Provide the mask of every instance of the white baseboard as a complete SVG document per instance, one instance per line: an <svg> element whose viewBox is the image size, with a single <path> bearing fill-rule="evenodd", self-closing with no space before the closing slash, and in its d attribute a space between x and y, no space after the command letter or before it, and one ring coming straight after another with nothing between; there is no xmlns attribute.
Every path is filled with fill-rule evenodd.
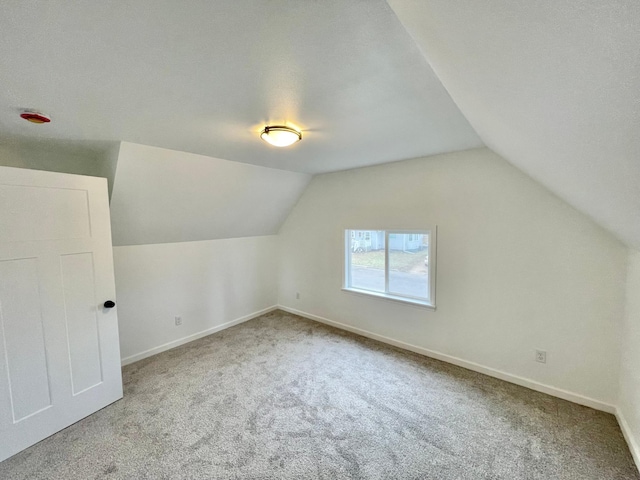
<svg viewBox="0 0 640 480"><path fill-rule="evenodd" d="M122 366L124 366L182 345L217 332L247 321L278 309L275 305L264 309L244 316L222 324L196 333L164 344L130 356L121 359Z"/></svg>
<svg viewBox="0 0 640 480"><path fill-rule="evenodd" d="M278 309L363 336L429 357L459 366L477 372L512 383L568 401L613 414L617 414L617 408L613 405L609 404L565 390L543 384L533 380L511 374L456 357L400 341L365 330L312 314L281 305L279 304Z"/></svg>
<svg viewBox="0 0 640 480"><path fill-rule="evenodd" d="M122 366L124 366L179 346L250 320L278 309L312 320L344 330L416 353L452 364L559 398L609 413L615 414L625 439L638 469L640 470L640 447L636 441L626 420L620 409L615 406L578 394L540 383L536 381L511 374L446 354L407 343L319 316L282 305L275 305L208 329L164 344L122 359Z"/></svg>
<svg viewBox="0 0 640 480"><path fill-rule="evenodd" d="M636 441L630 428L620 408L616 408L616 417L624 437L631 452L632 456L639 471L640 471L640 447Z"/></svg>

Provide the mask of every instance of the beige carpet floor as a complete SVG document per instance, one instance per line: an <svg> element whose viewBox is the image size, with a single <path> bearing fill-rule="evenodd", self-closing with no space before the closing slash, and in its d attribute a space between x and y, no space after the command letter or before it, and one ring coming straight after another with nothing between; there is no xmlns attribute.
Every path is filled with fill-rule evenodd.
<svg viewBox="0 0 640 480"><path fill-rule="evenodd" d="M0 478L5 479L333 479L535 479L616 480L640 478L614 417L448 364L403 351L278 311L124 368L125 398L0 464Z"/></svg>

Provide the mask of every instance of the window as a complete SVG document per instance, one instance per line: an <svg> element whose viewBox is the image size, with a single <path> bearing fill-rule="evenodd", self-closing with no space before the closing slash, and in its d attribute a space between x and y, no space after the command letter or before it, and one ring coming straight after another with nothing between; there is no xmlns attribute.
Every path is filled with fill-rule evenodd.
<svg viewBox="0 0 640 480"><path fill-rule="evenodd" d="M425 230L412 230L408 231L398 230L345 230L345 255L344 290L435 308L435 276L436 228Z"/></svg>

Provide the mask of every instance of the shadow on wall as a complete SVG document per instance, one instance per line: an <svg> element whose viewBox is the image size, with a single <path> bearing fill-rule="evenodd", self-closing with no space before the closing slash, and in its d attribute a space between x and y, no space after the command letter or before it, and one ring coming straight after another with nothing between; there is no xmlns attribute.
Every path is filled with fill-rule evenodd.
<svg viewBox="0 0 640 480"><path fill-rule="evenodd" d="M84 142L62 142L48 139L34 140L13 139L0 142L0 166L31 169L107 178L110 199L112 193L120 143L107 143L103 142L88 144Z"/></svg>

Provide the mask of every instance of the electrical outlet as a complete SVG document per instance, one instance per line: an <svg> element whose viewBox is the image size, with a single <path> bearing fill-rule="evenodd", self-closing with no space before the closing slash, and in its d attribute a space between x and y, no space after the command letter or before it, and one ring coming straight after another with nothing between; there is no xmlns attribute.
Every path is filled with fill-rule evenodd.
<svg viewBox="0 0 640 480"><path fill-rule="evenodd" d="M300 299L300 293L298 292L296 292L296 299Z"/></svg>
<svg viewBox="0 0 640 480"><path fill-rule="evenodd" d="M175 325L178 326L182 325L182 317L180 316L175 316Z"/></svg>
<svg viewBox="0 0 640 480"><path fill-rule="evenodd" d="M536 350L536 354L535 358L536 362L542 363L546 363L547 361L547 352L545 351L540 350Z"/></svg>

